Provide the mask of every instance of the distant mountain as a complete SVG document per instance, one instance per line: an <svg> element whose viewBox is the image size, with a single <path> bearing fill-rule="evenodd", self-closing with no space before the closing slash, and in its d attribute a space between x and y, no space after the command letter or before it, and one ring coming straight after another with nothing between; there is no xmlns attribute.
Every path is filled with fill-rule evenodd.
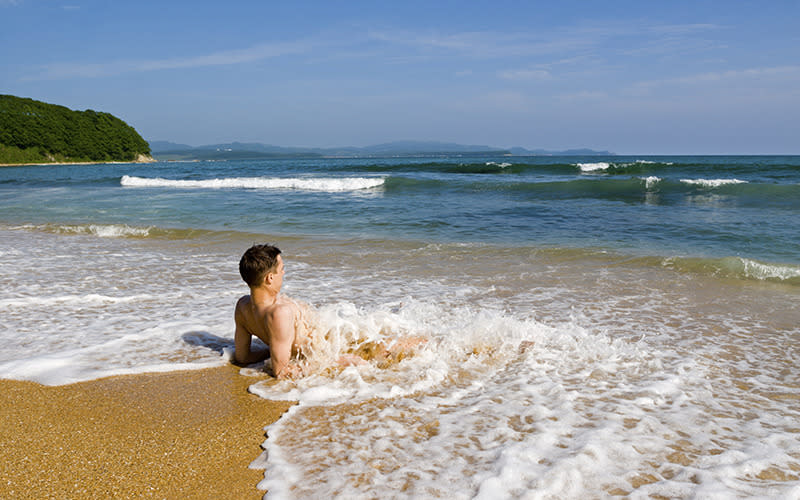
<svg viewBox="0 0 800 500"><path fill-rule="evenodd" d="M520 147L509 148L513 156L612 156L616 154L608 151L598 151L584 148L578 149L573 149L558 151L552 151L541 149L530 150Z"/></svg>
<svg viewBox="0 0 800 500"><path fill-rule="evenodd" d="M190 150L194 148L189 145L175 143L167 141L148 141L152 152L176 151L179 150Z"/></svg>
<svg viewBox="0 0 800 500"><path fill-rule="evenodd" d="M501 148L495 148L487 146L477 145L463 145L454 143L450 143L431 141L395 141L361 148L362 151L375 154L385 154L408 153L413 154L436 153L488 153L490 152L503 154L509 152Z"/></svg>
<svg viewBox="0 0 800 500"><path fill-rule="evenodd" d="M288 157L306 157L339 156L343 157L380 156L407 156L441 154L503 155L524 156L559 155L614 155L607 151L596 151L588 149L577 149L564 151L530 150L519 147L507 149L481 145L465 145L454 143L431 141L414 141L406 140L379 144L363 147L320 148L286 147L257 143L246 143L238 142L204 145L195 147L164 141L151 141L150 146L153 153L158 159L246 159Z"/></svg>

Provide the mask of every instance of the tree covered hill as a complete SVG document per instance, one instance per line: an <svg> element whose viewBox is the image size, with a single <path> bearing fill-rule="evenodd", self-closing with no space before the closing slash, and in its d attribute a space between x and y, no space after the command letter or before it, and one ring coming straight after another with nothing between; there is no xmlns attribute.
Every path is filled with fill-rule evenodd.
<svg viewBox="0 0 800 500"><path fill-rule="evenodd" d="M134 161L150 157L150 146L133 128L112 114L90 110L74 111L62 106L9 95L0 95L0 163L98 162L115 161Z"/></svg>

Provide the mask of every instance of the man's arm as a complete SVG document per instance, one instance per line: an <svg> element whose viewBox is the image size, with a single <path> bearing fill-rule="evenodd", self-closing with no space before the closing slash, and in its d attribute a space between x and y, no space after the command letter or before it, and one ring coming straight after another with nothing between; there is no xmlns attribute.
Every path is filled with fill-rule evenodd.
<svg viewBox="0 0 800 500"><path fill-rule="evenodd" d="M251 342L252 336L250 332L244 327L242 317L241 319L238 305L237 305L235 316L235 331L234 340L235 344L234 359L236 363L245 365L264 360L269 354L269 350L251 350Z"/></svg>
<svg viewBox="0 0 800 500"><path fill-rule="evenodd" d="M273 373L276 378L282 378L293 377L301 374L300 366L290 363L292 351L292 346L295 340L294 311L291 306L286 305L282 305L275 308L271 313L267 315L267 326L270 333L270 340L269 347Z"/></svg>

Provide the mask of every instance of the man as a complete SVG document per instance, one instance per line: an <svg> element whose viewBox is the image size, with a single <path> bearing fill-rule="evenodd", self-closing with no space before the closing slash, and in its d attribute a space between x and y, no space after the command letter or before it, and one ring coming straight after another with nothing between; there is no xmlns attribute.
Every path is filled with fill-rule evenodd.
<svg viewBox="0 0 800 500"><path fill-rule="evenodd" d="M278 378L292 378L302 375L302 367L291 358L300 354L308 340L309 326L303 316L304 310L300 305L280 293L284 275L284 265L279 248L269 245L254 245L245 252L239 263L240 274L250 289L250 295L244 296L237 301L235 312L235 351L234 358L237 363L248 364L271 358L271 367L273 375ZM253 334L268 346L268 350L251 350L251 341Z"/></svg>
<svg viewBox="0 0 800 500"><path fill-rule="evenodd" d="M250 289L250 295L239 298L235 311L235 361L240 364L250 364L269 358L273 375L278 378L293 378L304 375L303 367L297 362L298 357L304 359L310 349L312 325L309 321L311 310L307 305L299 303L280 293L284 275L284 265L279 248L269 245L254 245L245 252L239 263L240 274ZM423 337L413 337L397 338L388 345L382 341L364 342L339 356L335 364L341 367L364 364L370 360L376 361L379 367L384 368L414 354L416 348L427 341ZM254 334L268 346L268 350L251 350L251 341Z"/></svg>

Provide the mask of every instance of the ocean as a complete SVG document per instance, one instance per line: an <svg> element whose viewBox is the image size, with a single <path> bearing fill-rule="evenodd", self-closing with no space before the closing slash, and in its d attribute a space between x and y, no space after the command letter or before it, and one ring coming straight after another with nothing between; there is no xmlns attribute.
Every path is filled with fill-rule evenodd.
<svg viewBox="0 0 800 500"><path fill-rule="evenodd" d="M58 385L112 375L216 366L229 362L233 346L233 306L248 290L238 275L238 259L250 244L269 242L281 247L286 265L285 294L312 304L328 345L314 374L294 382L255 378L249 390L262 398L300 402L268 429L263 454L254 458L270 498L732 498L800 498L800 156L473 157L465 156L287 159L249 161L0 167L0 377ZM339 368L332 359L376 341L390 343L409 336L426 340L406 358ZM242 370L242 377L259 373L257 365Z"/></svg>

